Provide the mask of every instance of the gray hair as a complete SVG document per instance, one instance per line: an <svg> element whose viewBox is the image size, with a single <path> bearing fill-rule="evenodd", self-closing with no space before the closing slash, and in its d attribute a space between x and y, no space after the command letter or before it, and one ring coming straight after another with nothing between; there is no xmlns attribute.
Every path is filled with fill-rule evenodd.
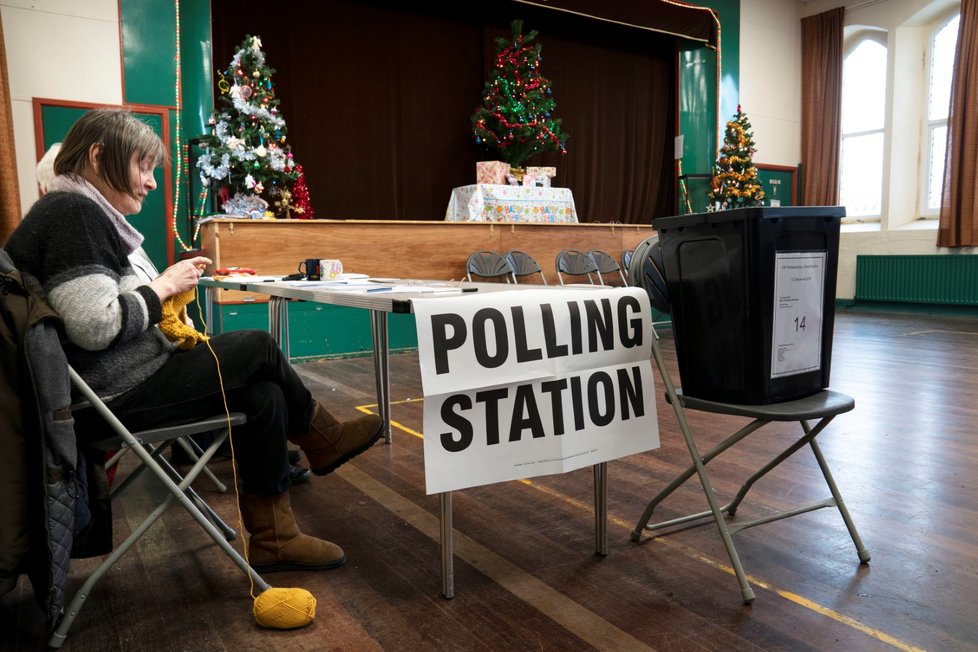
<svg viewBox="0 0 978 652"><path fill-rule="evenodd" d="M159 136L146 124L124 109L103 108L89 111L76 121L66 135L54 163L54 172L59 175L66 174L81 176L89 169L88 158L89 150L93 144L99 144L99 163L101 178L113 189L133 196L136 190L132 186L130 165L134 155L138 155L138 159L152 158L154 165L159 165L168 159L168 154Z"/></svg>

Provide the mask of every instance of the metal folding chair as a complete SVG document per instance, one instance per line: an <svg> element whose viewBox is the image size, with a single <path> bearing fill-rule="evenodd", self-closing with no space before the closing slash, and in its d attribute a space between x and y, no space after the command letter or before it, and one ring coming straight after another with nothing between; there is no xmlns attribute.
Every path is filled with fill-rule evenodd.
<svg viewBox="0 0 978 652"><path fill-rule="evenodd" d="M141 463L135 470L135 474L148 471L168 488L168 494L119 546L115 547L98 568L90 574L67 607L48 643L51 648L59 648L67 638L68 631L95 585L108 571L170 507L174 500L178 501L242 571L251 576L258 593L271 587L248 564L227 540L234 538L234 533L193 490L190 486L229 434L227 428L245 423L245 416L237 412L186 424L156 428L135 433L128 430L76 372L69 367L68 372L72 384L100 415L112 431L112 436L89 444L91 448L102 451L128 449L139 458ZM191 435L225 429L208 447L200 452L197 460L185 475L181 476L160 456L167 444ZM113 487L112 496L116 496L132 482L133 474Z"/></svg>
<svg viewBox="0 0 978 652"><path fill-rule="evenodd" d="M602 250L592 249L587 252L594 260L597 270L598 275L602 285L606 285L604 276L610 274L618 273L623 286L628 285L622 268L614 257Z"/></svg>
<svg viewBox="0 0 978 652"><path fill-rule="evenodd" d="M653 532L704 519L712 519L716 525L740 586L743 602L750 603L756 597L747 579L731 535L744 529L827 507L837 507L856 549L861 564L870 561L870 553L864 546L816 439L835 417L854 409L854 399L844 394L827 389L801 398L762 405L732 404L686 396L673 383L662 356L656 333L652 343L653 356L665 388L667 400L673 408L691 458L692 462L649 502L631 534L633 541L640 541L643 531ZM794 453L806 445L811 449L830 492L829 498L792 509L776 512L751 520L738 522L733 519L741 503L753 485ZM746 479L734 497L724 505L720 505L707 470L707 465L731 447L769 423L793 421L800 422L802 434ZM669 312L668 295L654 280L663 277L660 258L656 259L657 243L646 241L636 249L629 271L629 283L647 290L654 307L664 312ZM750 422L702 454L686 418L686 410L695 410L716 414L746 417ZM710 509L654 523L650 522L656 507L694 475L698 477Z"/></svg>
<svg viewBox="0 0 978 652"><path fill-rule="evenodd" d="M540 273L542 284L547 285L546 279L541 267L534 258L524 251L518 250L510 250L505 253L505 257L512 268L514 280L518 282L518 278Z"/></svg>
<svg viewBox="0 0 978 652"><path fill-rule="evenodd" d="M471 282L473 275L484 278L504 278L507 283L516 282L512 267L506 258L497 252L488 250L483 250L472 253L468 258L466 265L466 279Z"/></svg>
<svg viewBox="0 0 978 652"><path fill-rule="evenodd" d="M600 285L604 284L594 259L590 254L581 251L568 249L559 252L555 260L555 267L560 284L564 285L564 275L575 276L586 276L589 284L594 284L593 274L597 275Z"/></svg>

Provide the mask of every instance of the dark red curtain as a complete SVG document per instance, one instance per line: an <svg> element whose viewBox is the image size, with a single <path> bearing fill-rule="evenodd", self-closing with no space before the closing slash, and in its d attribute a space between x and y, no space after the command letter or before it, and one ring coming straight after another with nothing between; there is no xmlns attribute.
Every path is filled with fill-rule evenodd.
<svg viewBox="0 0 978 652"><path fill-rule="evenodd" d="M273 79L295 157L303 165L317 219L442 220L452 187L475 183L475 162L495 158L472 140L469 118L478 104L495 50L494 38L508 35L511 19L524 19L524 32L537 29L543 49L542 74L553 82L556 111L569 135L567 155L545 154L532 158L527 164L557 166L555 185L572 188L581 222L649 223L653 217L674 213L673 143L676 110L675 37L509 2L455 3L444 8L401 6L394 2L339 0L279 3L270 22L266 4L253 0L212 0L214 66L224 70L245 35L260 35L270 65L277 70Z"/></svg>

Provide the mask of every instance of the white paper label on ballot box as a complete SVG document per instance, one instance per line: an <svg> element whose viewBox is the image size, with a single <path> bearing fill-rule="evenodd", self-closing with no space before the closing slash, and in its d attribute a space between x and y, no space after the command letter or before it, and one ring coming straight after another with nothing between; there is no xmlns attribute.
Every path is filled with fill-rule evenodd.
<svg viewBox="0 0 978 652"><path fill-rule="evenodd" d="M775 258L775 275L771 371L771 379L814 371L821 368L822 329L823 321L826 252L777 252Z"/></svg>
<svg viewBox="0 0 978 652"><path fill-rule="evenodd" d="M659 447L651 358L651 309L646 293L636 288L575 289L521 290L477 293L412 301L417 324L419 359L425 400L423 425L426 490L430 494L516 479L565 472Z"/></svg>

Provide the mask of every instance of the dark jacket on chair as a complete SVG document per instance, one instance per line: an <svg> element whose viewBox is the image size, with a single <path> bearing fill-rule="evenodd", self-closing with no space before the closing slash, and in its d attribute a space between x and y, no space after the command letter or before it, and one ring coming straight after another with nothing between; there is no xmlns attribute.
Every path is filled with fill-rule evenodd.
<svg viewBox="0 0 978 652"><path fill-rule="evenodd" d="M62 611L70 557L107 553L106 545L111 546L111 530L90 537L93 518L89 500L99 504L99 518L95 519L101 528L111 527L104 474L89 475L98 465L87 464L77 450L72 418L68 366L60 341L60 319L46 303L29 292L6 252L0 250L0 427L0 595L12 589L21 573L29 576L38 604L53 623ZM94 548L83 551L75 547L84 540L90 543L96 538L101 542Z"/></svg>

